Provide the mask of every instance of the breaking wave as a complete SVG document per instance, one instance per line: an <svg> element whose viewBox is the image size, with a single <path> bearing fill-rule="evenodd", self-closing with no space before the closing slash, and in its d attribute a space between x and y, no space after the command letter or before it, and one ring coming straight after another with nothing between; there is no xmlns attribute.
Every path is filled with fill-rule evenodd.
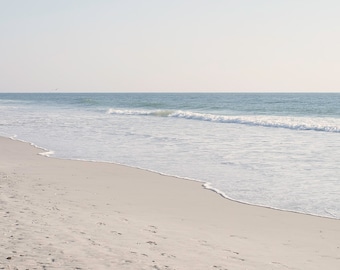
<svg viewBox="0 0 340 270"><path fill-rule="evenodd" d="M199 112L166 110L137 110L115 109L108 109L107 114L122 115L149 116L164 117L168 117L212 122L221 123L225 123L240 124L252 126L259 126L275 128L282 128L296 130L308 130L337 133L340 133L340 119L327 117L303 117L281 116L255 115L243 115L239 116L231 115L224 115L200 113Z"/></svg>

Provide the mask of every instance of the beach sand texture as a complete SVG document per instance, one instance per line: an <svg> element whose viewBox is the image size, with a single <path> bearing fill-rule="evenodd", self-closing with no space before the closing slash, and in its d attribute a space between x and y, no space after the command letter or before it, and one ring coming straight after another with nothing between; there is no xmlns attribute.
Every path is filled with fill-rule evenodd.
<svg viewBox="0 0 340 270"><path fill-rule="evenodd" d="M223 198L215 192L203 188L201 183L165 176L142 170L113 164L81 161L62 160L38 155L42 150L25 143L5 138L0 138L0 269L215 269L262 269L318 269L336 270L340 269L340 221L242 204Z"/></svg>

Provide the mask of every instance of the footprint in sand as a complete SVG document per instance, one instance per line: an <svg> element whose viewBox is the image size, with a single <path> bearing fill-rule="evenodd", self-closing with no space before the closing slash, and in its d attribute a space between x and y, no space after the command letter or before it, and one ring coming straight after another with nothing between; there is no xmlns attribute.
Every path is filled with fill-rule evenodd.
<svg viewBox="0 0 340 270"><path fill-rule="evenodd" d="M122 233L115 231L111 231L112 234L121 235L122 235Z"/></svg>
<svg viewBox="0 0 340 270"><path fill-rule="evenodd" d="M153 241L147 241L149 242L145 242L148 243L150 245L157 245L157 243Z"/></svg>
<svg viewBox="0 0 340 270"><path fill-rule="evenodd" d="M169 258L176 258L176 256L175 255L169 254L169 255L165 253L161 253L161 256L165 256Z"/></svg>
<svg viewBox="0 0 340 270"><path fill-rule="evenodd" d="M157 233L157 227L152 225L149 225L147 229L143 229L146 231L153 233Z"/></svg>

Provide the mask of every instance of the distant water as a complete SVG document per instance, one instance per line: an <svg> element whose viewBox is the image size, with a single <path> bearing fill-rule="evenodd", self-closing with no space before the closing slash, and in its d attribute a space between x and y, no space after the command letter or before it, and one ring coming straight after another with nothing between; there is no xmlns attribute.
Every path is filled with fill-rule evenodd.
<svg viewBox="0 0 340 270"><path fill-rule="evenodd" d="M340 94L234 94L230 93L180 94L122 94L63 94L0 94L0 135L27 141L52 151L51 156L62 158L112 162L205 182L207 187L215 190L227 197L242 202L298 212L340 219Z"/></svg>

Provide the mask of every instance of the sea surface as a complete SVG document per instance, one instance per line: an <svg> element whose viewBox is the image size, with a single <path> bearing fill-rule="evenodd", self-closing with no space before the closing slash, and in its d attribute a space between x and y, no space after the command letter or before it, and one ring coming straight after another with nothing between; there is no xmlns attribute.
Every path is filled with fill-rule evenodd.
<svg viewBox="0 0 340 270"><path fill-rule="evenodd" d="M226 197L237 201L279 209L340 219L340 93L326 94L202 93L41 93L12 94L0 93L0 135L26 141L48 150L48 155L60 158L110 162L141 168L165 174L204 182L206 187L214 190Z"/></svg>

